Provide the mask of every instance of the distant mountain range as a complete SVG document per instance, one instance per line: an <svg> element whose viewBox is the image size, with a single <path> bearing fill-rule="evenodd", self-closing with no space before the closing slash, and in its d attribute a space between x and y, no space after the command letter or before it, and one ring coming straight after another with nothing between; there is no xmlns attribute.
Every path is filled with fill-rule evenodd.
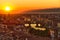
<svg viewBox="0 0 60 40"><path fill-rule="evenodd" d="M60 8L51 8L47 9L41 9L29 11L30 12L60 12Z"/></svg>

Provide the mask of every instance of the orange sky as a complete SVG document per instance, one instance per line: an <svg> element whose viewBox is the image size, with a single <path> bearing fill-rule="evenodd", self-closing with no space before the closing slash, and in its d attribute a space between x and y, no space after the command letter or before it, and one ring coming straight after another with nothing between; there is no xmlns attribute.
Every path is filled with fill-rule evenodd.
<svg viewBox="0 0 60 40"><path fill-rule="evenodd" d="M17 10L16 13L19 9L20 11L23 10L29 10L36 9L49 8L60 8L60 0L1 0L0 3L0 10L2 10L4 8L2 7L9 6L13 9L11 10Z"/></svg>

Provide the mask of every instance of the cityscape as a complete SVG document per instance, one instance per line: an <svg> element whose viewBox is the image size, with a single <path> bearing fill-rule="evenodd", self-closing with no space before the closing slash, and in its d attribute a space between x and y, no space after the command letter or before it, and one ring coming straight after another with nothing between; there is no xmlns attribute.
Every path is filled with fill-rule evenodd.
<svg viewBox="0 0 60 40"><path fill-rule="evenodd" d="M33 11L29 11L31 12L26 12L23 14L16 14L12 15L10 14L6 15L0 14L0 40L60 40L60 12L43 12ZM51 35L51 33L52 33L52 34Z"/></svg>
<svg viewBox="0 0 60 40"><path fill-rule="evenodd" d="M0 0L0 40L60 40L60 0Z"/></svg>

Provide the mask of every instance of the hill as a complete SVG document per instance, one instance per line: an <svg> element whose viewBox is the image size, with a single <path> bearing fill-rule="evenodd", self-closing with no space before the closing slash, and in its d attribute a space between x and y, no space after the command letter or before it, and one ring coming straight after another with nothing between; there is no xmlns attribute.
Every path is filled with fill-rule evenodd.
<svg viewBox="0 0 60 40"><path fill-rule="evenodd" d="M48 9L44 9L32 10L28 12L60 12L60 8L50 8Z"/></svg>

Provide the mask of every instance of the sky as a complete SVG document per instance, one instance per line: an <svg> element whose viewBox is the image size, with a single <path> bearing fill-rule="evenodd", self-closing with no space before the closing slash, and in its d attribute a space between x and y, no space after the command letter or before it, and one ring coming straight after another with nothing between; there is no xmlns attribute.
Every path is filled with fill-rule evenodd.
<svg viewBox="0 0 60 40"><path fill-rule="evenodd" d="M19 11L23 10L27 10L38 9L51 8L60 8L60 0L1 0L0 3L0 10L2 10L4 8L2 7L9 6L13 9L11 10L18 10L16 11L21 10Z"/></svg>

